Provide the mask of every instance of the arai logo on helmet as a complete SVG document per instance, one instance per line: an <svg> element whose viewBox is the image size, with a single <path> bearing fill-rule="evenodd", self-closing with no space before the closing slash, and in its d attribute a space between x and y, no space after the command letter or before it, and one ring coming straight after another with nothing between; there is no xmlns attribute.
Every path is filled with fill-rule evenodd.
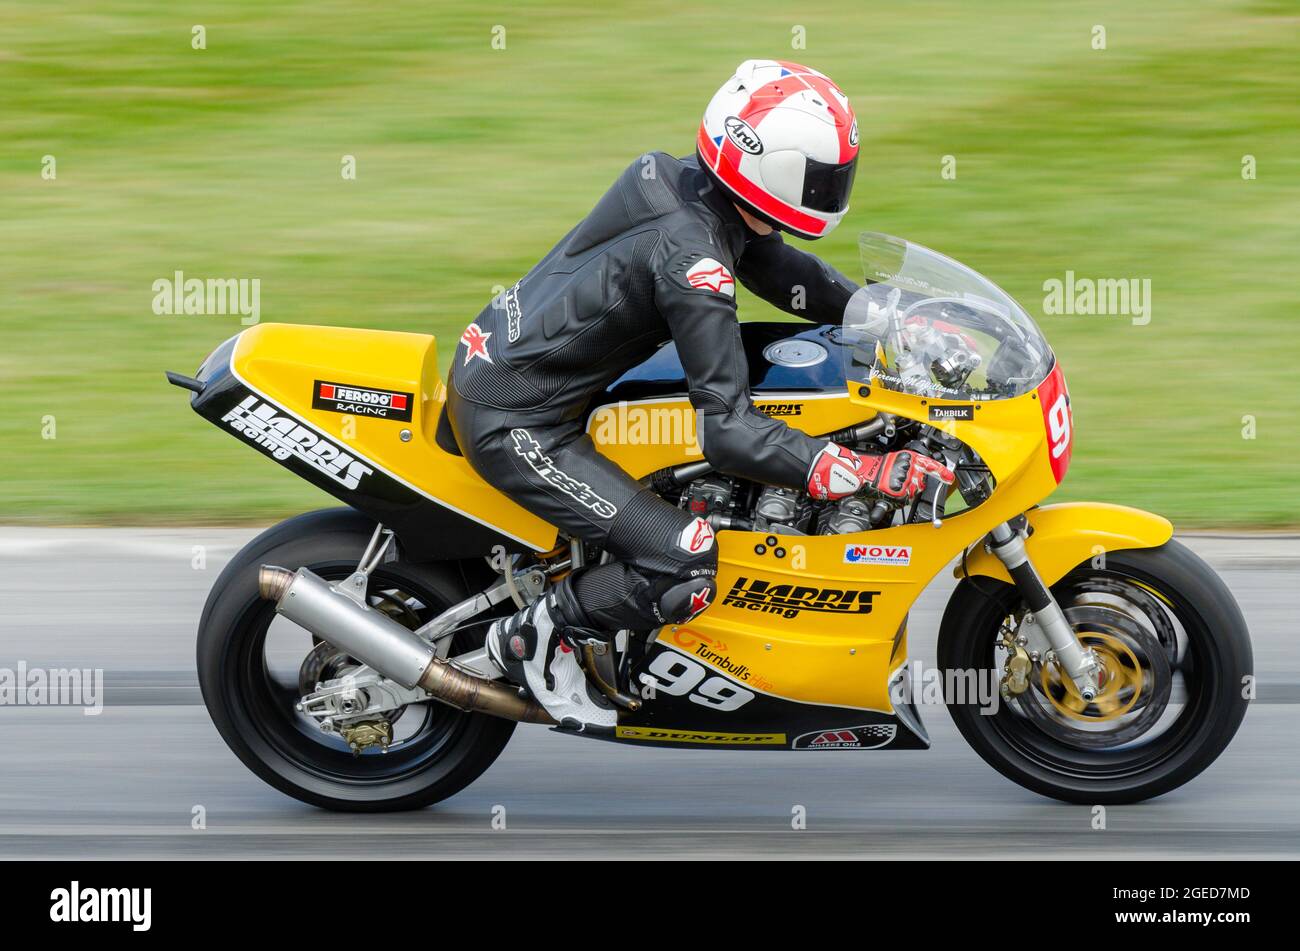
<svg viewBox="0 0 1300 951"><path fill-rule="evenodd" d="M725 120L724 125L728 138L744 152L755 155L762 154L763 146L755 130L744 120L732 115Z"/></svg>
<svg viewBox="0 0 1300 951"><path fill-rule="evenodd" d="M856 118L855 118L850 129L847 140L850 147L856 147L859 142L858 124Z"/></svg>

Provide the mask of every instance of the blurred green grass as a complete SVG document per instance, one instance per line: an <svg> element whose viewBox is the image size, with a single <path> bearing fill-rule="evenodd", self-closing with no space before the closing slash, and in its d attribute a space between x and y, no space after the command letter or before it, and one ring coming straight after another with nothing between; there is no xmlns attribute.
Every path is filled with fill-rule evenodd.
<svg viewBox="0 0 1300 951"><path fill-rule="evenodd" d="M1037 315L1067 369L1078 431L1073 467L1059 497L1100 499L1152 508L1187 526L1299 525L1296 259L1300 244L1300 8L1284 2L925 3L874 5L830 0L805 13L780 3L748 3L745 18L683 2L579 4L314 3L0 4L0 521L131 522L270 520L322 502L326 497L196 418L161 370L191 371L213 346L240 329L239 317L155 317L151 282L172 275L260 278L262 320L421 330L451 340L498 286L511 283L572 225L634 156L651 149L688 153L704 102L737 63L748 57L793 57L828 72L851 95L861 120L863 152L852 211L842 228L813 249L853 275L857 231L885 230L940 249L988 274ZM1147 327L1120 317L1042 317L1043 282L1070 269L1080 277L1151 279L1154 312ZM743 319L773 319L768 306L742 297ZM207 50L190 49L191 25L205 25ZM340 178L341 156L356 155L357 180ZM1258 180L1242 181L1244 154L1257 156ZM1107 50L1090 48L1094 24L1107 28ZM940 178L942 156L956 156L957 179ZM57 159L57 180L39 176L45 154ZM793 27L806 29L806 49L790 49ZM506 49L491 48L493 26L505 26ZM44 416L56 417L57 439L42 439ZM1256 418L1256 439L1241 437L1246 415Z"/></svg>

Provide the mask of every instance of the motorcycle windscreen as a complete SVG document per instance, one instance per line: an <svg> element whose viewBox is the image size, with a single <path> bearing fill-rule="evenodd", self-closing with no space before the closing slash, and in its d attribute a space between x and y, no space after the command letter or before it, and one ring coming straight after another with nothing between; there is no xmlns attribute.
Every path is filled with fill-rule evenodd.
<svg viewBox="0 0 1300 951"><path fill-rule="evenodd" d="M929 398L971 400L1009 400L1041 385L1054 364L1052 352L1031 317L1007 294L981 274L931 249L888 235L867 232L858 239L865 283L846 307L843 328L846 379Z"/></svg>

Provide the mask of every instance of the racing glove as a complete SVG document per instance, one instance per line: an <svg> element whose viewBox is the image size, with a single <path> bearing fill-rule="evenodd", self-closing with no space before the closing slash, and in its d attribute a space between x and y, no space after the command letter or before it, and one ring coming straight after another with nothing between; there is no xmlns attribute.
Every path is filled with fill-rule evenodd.
<svg viewBox="0 0 1300 951"><path fill-rule="evenodd" d="M955 475L939 462L927 456L907 450L884 454L860 454L834 443L828 443L814 459L809 472L807 490L812 498L820 501L841 499L865 490L877 496L898 501L910 501L923 487L927 476L933 474L946 484L953 484Z"/></svg>

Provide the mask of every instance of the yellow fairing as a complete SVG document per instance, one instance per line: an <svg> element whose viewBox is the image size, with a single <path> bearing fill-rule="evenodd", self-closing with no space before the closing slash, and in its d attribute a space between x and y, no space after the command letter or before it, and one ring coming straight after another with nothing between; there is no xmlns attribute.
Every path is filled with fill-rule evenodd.
<svg viewBox="0 0 1300 951"><path fill-rule="evenodd" d="M436 344L431 335L315 326L261 324L241 333L231 359L232 370L246 385L336 438L358 454L423 493L540 551L554 548L557 529L528 512L483 481L463 457L444 452L433 439L447 392L438 371ZM316 380L411 393L416 395L410 423L333 412L312 407ZM402 441L402 430L411 430L410 441Z"/></svg>
<svg viewBox="0 0 1300 951"><path fill-rule="evenodd" d="M598 450L637 479L667 466L700 461L704 458L697 431L695 411L686 397L652 399L601 405L591 412L587 430ZM827 394L791 394L765 393L754 396L754 404L759 411L781 420L791 427L813 435L829 433L859 423L872 416L850 402L846 391Z"/></svg>
<svg viewBox="0 0 1300 951"><path fill-rule="evenodd" d="M1033 509L1026 514L1033 531L1026 543L1027 552L1037 570L1047 584L1054 584L1081 563L1106 553L1126 549L1159 547L1172 538L1173 526L1167 519L1135 508L1101 503L1064 503ZM978 545L966 556L965 575L983 575L1010 583L1011 579L1000 561ZM964 577L960 563L954 570L954 577Z"/></svg>

